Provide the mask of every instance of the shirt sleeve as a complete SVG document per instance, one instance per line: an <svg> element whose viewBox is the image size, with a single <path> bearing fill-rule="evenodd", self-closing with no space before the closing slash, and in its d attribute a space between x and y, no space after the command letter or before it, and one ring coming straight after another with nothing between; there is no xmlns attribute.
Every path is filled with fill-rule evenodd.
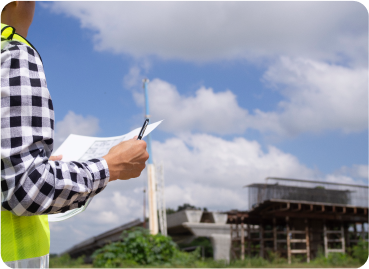
<svg viewBox="0 0 369 269"><path fill-rule="evenodd" d="M2 210L7 210L18 216L26 216L59 213L83 206L88 198L92 197L104 189L109 181L109 171L105 159L101 158L94 159L84 162L48 161L53 149L54 123L54 114L52 101L48 89L41 59L35 50L28 46L16 41L11 41L1 52L1 196Z"/></svg>

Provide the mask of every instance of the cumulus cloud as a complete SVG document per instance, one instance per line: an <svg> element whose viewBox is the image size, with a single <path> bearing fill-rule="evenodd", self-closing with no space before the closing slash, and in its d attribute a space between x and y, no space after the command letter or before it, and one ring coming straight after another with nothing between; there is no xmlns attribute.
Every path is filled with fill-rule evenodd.
<svg viewBox="0 0 369 269"><path fill-rule="evenodd" d="M355 178L356 177L368 180L368 165L354 165L352 170L353 170L352 174Z"/></svg>
<svg viewBox="0 0 369 269"><path fill-rule="evenodd" d="M270 131L282 135L294 135L305 132L320 132L328 130L340 130L346 133L363 131L368 128L368 78L367 69L361 68L352 69L347 67L324 63L302 58L295 58L281 57L281 59L269 67L264 76L264 80L282 95L285 99L279 103L279 110L271 112L264 112L256 109L253 116L250 120L250 127L258 129L264 132Z"/></svg>
<svg viewBox="0 0 369 269"><path fill-rule="evenodd" d="M180 203L188 202L215 210L226 210L232 208L247 209L246 191L243 186L257 182L263 182L266 177L273 176L296 178L314 178L316 173L299 162L295 156L283 152L271 145L265 153L257 141L249 141L241 137L228 141L218 137L202 134L195 134L169 139L162 143L154 141L153 148L155 152L155 160L162 160L165 170L166 191L167 205L174 207Z"/></svg>
<svg viewBox="0 0 369 269"><path fill-rule="evenodd" d="M367 69L359 68L354 69L303 58L296 58L282 57L269 67L263 77L265 84L280 94L283 100L279 103L276 110L267 112L257 109L250 112L238 104L236 95L230 90L214 92L212 88L200 87L194 95L182 95L175 85L159 79L155 79L149 83L149 93L151 113L155 119L165 119L165 123L160 128L166 132L176 133L196 131L223 135L228 134L241 134L248 128L258 130L263 134L273 135L284 138L298 135L302 133L320 133L326 131L341 131L345 133L359 132L368 129L368 93L367 89L368 81ZM143 106L143 94L133 90L134 98L138 105Z"/></svg>
<svg viewBox="0 0 369 269"><path fill-rule="evenodd" d="M87 116L85 117L81 115L76 114L72 111L69 111L62 121L56 122L55 130L54 149L57 149L61 144L70 134L74 134L90 136L96 135L99 130L99 120L92 116Z"/></svg>
<svg viewBox="0 0 369 269"><path fill-rule="evenodd" d="M197 62L221 59L253 58L266 56L283 55L311 57L317 59L340 61L347 61L366 64L367 58L367 9L358 2L171 2L67 2L59 1L48 4L43 4L55 12L63 13L78 19L81 23L81 27L92 30L96 49L128 54L139 58L152 55L165 59L178 59Z"/></svg>
<svg viewBox="0 0 369 269"><path fill-rule="evenodd" d="M247 116L247 110L240 107L237 102L237 97L229 90L222 92L214 92L213 89L202 87L196 91L195 96L185 96L180 94L174 85L159 79L154 79L149 85L150 113L158 119L165 119L165 123L161 128L169 132L185 132L192 131L209 132L223 134L242 133L246 128L245 120ZM143 104L138 101L137 104Z"/></svg>

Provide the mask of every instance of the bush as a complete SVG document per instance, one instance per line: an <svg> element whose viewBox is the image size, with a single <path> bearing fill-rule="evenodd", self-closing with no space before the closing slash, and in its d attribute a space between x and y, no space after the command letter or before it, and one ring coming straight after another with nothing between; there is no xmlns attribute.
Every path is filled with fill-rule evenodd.
<svg viewBox="0 0 369 269"><path fill-rule="evenodd" d="M364 265L367 260L368 260L368 244L365 240L361 239L358 243L357 245L353 246L352 251L352 256L360 262L360 265Z"/></svg>
<svg viewBox="0 0 369 269"><path fill-rule="evenodd" d="M353 258L347 254L345 253L329 253L327 259L324 255L324 254L320 253L314 260L312 260L311 264L314 265L321 267L350 267L358 265L358 261Z"/></svg>
<svg viewBox="0 0 369 269"><path fill-rule="evenodd" d="M75 268L80 267L83 265L84 261L84 256L82 256L77 259L71 259L71 257L67 254L60 256L54 255L50 255L49 266L51 268Z"/></svg>
<svg viewBox="0 0 369 269"><path fill-rule="evenodd" d="M169 265L174 261L176 263L185 264L190 263L198 258L199 251L192 253L183 253L177 249L177 247L170 237L167 237L160 234L155 235L151 235L148 230L141 228L136 228L129 231L124 231L122 234L123 241L111 243L96 251L92 255L94 267L107 267L111 268L122 267L134 267L140 265L156 265L165 264Z"/></svg>

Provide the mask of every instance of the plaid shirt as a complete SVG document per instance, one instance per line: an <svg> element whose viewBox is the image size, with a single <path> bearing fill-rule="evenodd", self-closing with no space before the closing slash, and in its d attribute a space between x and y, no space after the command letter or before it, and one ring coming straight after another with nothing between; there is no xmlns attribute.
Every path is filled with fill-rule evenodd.
<svg viewBox="0 0 369 269"><path fill-rule="evenodd" d="M39 55L33 48L17 41L10 41L1 51L1 195L2 210L7 210L18 216L24 216L59 213L83 206L88 198L92 197L104 189L109 181L109 171L106 161L102 158L94 159L81 163L75 162L49 161L53 148L54 124L54 114L52 101L47 86L42 62Z"/></svg>

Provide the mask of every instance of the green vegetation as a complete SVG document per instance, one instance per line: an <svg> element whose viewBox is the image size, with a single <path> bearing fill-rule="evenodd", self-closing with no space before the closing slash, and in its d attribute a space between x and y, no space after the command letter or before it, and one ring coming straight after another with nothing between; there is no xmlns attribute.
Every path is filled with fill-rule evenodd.
<svg viewBox="0 0 369 269"><path fill-rule="evenodd" d="M191 247L196 248L194 247L199 247L200 249L200 256L206 258L212 258L213 256L213 248L210 239L206 237L196 237L191 243L187 244L180 243L178 246L180 249L187 249Z"/></svg>
<svg viewBox="0 0 369 269"><path fill-rule="evenodd" d="M307 264L303 256L299 257L293 255L292 263L288 264L286 259L280 257L276 254L272 252L268 252L268 259L264 259L259 257L245 257L245 260L233 260L229 263L222 261L215 261L207 255L205 259L201 258L201 247L190 253L181 251L170 237L166 237L162 235L150 235L147 229L137 228L129 231L124 231L122 235L123 239L121 242L117 242L111 243L96 251L93 255L93 264L83 264L84 257L76 259L71 259L67 254L59 257L50 255L50 268L158 268L261 268L265 267L270 268L327 268L338 267L357 268L364 264L368 258L368 243L363 240L359 242L359 244L348 250L349 254L337 253L330 253L326 259L321 250L317 257ZM192 244L206 247L205 249L209 247L209 243L206 238L200 238Z"/></svg>
<svg viewBox="0 0 369 269"><path fill-rule="evenodd" d="M69 255L67 254L60 256L58 256L50 254L49 267L52 268L87 268L92 267L92 266L88 264L84 264L84 257L82 256L77 259L71 259Z"/></svg>
<svg viewBox="0 0 369 269"><path fill-rule="evenodd" d="M160 234L155 235L151 235L148 230L141 228L136 228L129 231L124 231L122 234L123 241L119 242L115 242L107 245L95 252L92 257L94 267L106 267L110 268L127 267L135 267L145 265L155 266L158 265L169 265L181 263L188 264L198 259L198 251L190 254L179 251L176 244L172 241L171 237L167 237Z"/></svg>

